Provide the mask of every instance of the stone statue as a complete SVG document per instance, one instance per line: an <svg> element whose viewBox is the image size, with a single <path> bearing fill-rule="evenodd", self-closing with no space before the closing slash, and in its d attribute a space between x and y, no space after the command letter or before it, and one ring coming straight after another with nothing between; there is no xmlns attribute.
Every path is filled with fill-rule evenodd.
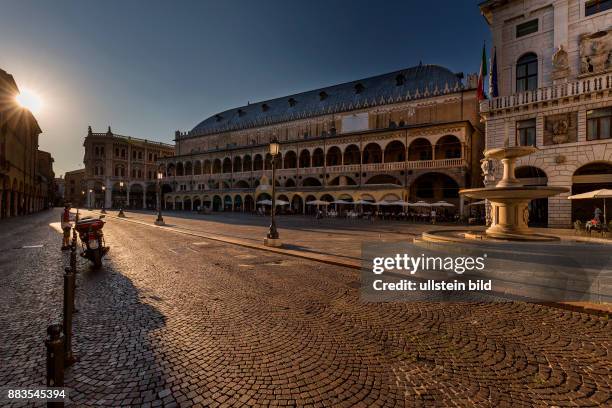
<svg viewBox="0 0 612 408"><path fill-rule="evenodd" d="M489 182L494 181L495 177L494 176L494 170L495 172L494 164L493 160L489 159L482 159L481 162L481 168L483 173L482 174L484 178L485 185Z"/></svg>
<svg viewBox="0 0 612 408"><path fill-rule="evenodd" d="M552 60L553 69L552 72L552 79L557 80L567 78L569 74L569 66L568 55L564 48L562 43L554 54L553 53Z"/></svg>
<svg viewBox="0 0 612 408"><path fill-rule="evenodd" d="M553 63L553 69L556 70L560 70L567 69L569 65L568 60L568 55L566 51L564 49L562 44L561 44L558 49L553 55L552 57Z"/></svg>

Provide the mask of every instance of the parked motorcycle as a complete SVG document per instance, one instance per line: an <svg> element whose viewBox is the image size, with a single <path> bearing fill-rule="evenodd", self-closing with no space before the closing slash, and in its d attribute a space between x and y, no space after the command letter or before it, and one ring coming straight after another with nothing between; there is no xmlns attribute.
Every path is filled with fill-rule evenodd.
<svg viewBox="0 0 612 408"><path fill-rule="evenodd" d="M110 248L105 245L102 229L105 223L102 219L105 215L101 215L99 218L87 217L81 219L77 222L75 227L79 235L82 248L81 256L88 259L93 263L95 268L100 268L102 265L102 259L108 252Z"/></svg>

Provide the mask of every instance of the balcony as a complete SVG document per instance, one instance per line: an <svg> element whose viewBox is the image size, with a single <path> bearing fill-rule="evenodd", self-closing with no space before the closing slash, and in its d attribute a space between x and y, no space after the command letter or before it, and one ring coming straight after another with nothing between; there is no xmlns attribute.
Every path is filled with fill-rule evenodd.
<svg viewBox="0 0 612 408"><path fill-rule="evenodd" d="M602 75L579 79L575 81L539 88L535 90L522 92L511 95L498 97L487 100L481 101L480 106L481 113L485 113L498 110L515 108L535 103L541 103L566 98L572 98L595 92L601 92L612 89L612 74L602 74Z"/></svg>
<svg viewBox="0 0 612 408"><path fill-rule="evenodd" d="M468 162L462 158L452 158L450 159L407 161L397 162L365 164L361 165L357 164L345 165L312 167L304 168L277 169L277 176L292 176L298 174L306 176L325 173L330 174L364 172L386 172L406 170L429 169L438 169L462 167L468 167ZM243 179L253 177L257 179L261 178L264 174L270 178L272 174L272 170L256 170L242 172L176 176L170 176L167 178L179 182L186 182L191 181L204 182L210 179L218 180Z"/></svg>

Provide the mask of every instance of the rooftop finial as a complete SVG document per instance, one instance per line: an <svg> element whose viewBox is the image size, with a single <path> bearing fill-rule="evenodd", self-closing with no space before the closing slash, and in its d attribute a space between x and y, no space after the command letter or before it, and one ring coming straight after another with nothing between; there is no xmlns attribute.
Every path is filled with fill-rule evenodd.
<svg viewBox="0 0 612 408"><path fill-rule="evenodd" d="M88 136L91 136L92 134L92 127L90 126L88 126Z"/></svg>
<svg viewBox="0 0 612 408"><path fill-rule="evenodd" d="M108 126L107 135L112 136L113 134L111 130L111 128L112 127Z"/></svg>

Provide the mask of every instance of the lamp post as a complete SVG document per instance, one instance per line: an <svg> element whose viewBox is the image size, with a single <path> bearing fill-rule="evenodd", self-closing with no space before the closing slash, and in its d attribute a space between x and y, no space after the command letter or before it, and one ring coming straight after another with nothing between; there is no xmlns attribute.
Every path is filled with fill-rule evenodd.
<svg viewBox="0 0 612 408"><path fill-rule="evenodd" d="M274 137L269 146L270 154L272 157L272 175L271 182L272 186L271 221L270 227L267 236L264 240L264 245L269 246L278 247L282 246L276 226L275 215L276 198L275 189L275 183L276 167L275 163L280 147L278 140Z"/></svg>
<svg viewBox="0 0 612 408"><path fill-rule="evenodd" d="M89 195L88 193L89 201L89 209L90 211L93 207L93 202L92 204L93 198L93 189L89 189Z"/></svg>
<svg viewBox="0 0 612 408"><path fill-rule="evenodd" d="M157 173L157 218L155 222L156 225L166 225L162 216L161 195L161 182L163 177L163 173L159 170Z"/></svg>
<svg viewBox="0 0 612 408"><path fill-rule="evenodd" d="M125 215L123 212L123 202L121 202L120 205L120 209L118 215L118 217L125 217ZM121 196L122 196L124 184L122 180L119 184L120 186L120 190ZM123 201L123 198L122 199Z"/></svg>
<svg viewBox="0 0 612 408"><path fill-rule="evenodd" d="M103 197L102 205L101 214L106 214L105 207L105 198L106 198L105 193L106 187L104 185L100 188L102 189Z"/></svg>

